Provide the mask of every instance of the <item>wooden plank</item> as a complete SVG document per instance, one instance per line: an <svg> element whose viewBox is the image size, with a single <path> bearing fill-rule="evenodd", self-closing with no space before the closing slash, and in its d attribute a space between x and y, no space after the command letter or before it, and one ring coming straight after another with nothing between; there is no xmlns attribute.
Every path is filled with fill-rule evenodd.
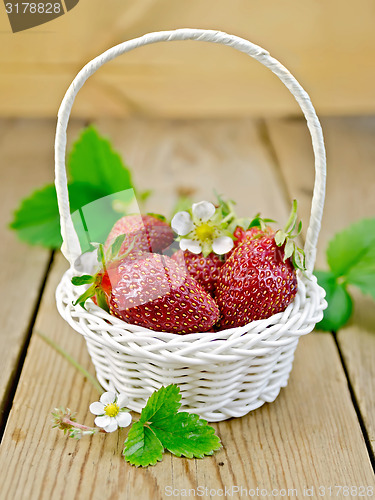
<svg viewBox="0 0 375 500"><path fill-rule="evenodd" d="M167 454L162 462L151 468L137 469L125 463L121 456L126 429L117 434L84 439L79 442L67 439L61 432L51 428L49 413L56 406L65 405L77 411L79 420L90 425L94 422L88 410L89 404L97 398L97 394L78 372L34 333L30 345L0 452L0 459L4 464L0 471L0 479L4 498L72 498L77 499L124 498L161 499L171 490L166 487L176 488L174 498L183 498L189 488L199 491L198 487L217 490L237 486L249 488L296 488L302 497L303 488L343 484L374 484L367 452L347 387L345 378L332 337L318 334L301 339L289 385L272 405L266 405L242 418L215 424L224 446L222 450L202 460L180 459ZM210 123L205 133L203 123L183 124L180 133L187 139L187 146L183 149L175 131L177 123L161 124L152 123L147 134L147 123L123 125L129 136L120 131L113 141L118 145L119 137L128 144L129 158L136 160L132 145L140 131L137 143L143 146L144 153L142 173L150 172L147 181L169 182L176 164L191 165L199 171L199 167L212 174L210 184L202 186L203 175L185 177L204 195L210 193L212 184L221 178L217 169L222 153L230 149L232 158L245 156L245 151L250 150L245 178L255 194L260 188L268 169L273 170L270 157L261 146L253 122L238 121L239 136L222 132L235 129L235 121L228 123ZM88 368L92 368L83 339L60 318L56 310L54 291L67 265L59 254L50 273L35 327L56 341ZM156 137L160 158L147 146L146 138ZM269 199L269 213L274 206L286 212L285 203ZM192 147L194 136L203 137L199 155ZM245 206L250 194L241 193L240 206ZM164 196L166 209L174 202ZM171 165L162 161L163 157L177 162ZM210 135L223 140L214 144ZM113 130L119 130L119 124L113 124ZM155 196L155 205L163 203ZM214 148L209 153L208 144Z"/></svg>
<svg viewBox="0 0 375 500"><path fill-rule="evenodd" d="M55 120L0 120L0 145L2 160L0 175L0 195L2 202L2 210L0 216L0 233L1 237L0 256L1 262L5 263L2 270L2 278L7 287L0 305L0 312L2 319L2 327L0 331L0 367L0 428L2 428L3 413L8 403L8 395L16 375L17 368L29 328L50 257L50 252L41 248L31 247L18 240L15 233L7 228L12 219L12 212L17 208L19 201L33 190L53 181L53 142L55 130ZM71 137L75 135L81 123L72 123Z"/></svg>
<svg viewBox="0 0 375 500"><path fill-rule="evenodd" d="M110 137L116 148L132 169L135 185L141 189L153 189L147 205L147 210L170 214L178 198L178 192L189 192L196 202L203 199L214 201L214 191L237 201L236 210L240 216L254 215L259 211L271 217L283 220L287 216L289 209L283 204L283 193L274 180L274 170L270 156L264 148L259 138L259 133L254 121L249 119L231 120L201 120L192 122L188 121L142 120L107 120L103 119L96 122L98 129L101 133Z"/></svg>
<svg viewBox="0 0 375 500"><path fill-rule="evenodd" d="M2 279L4 290L0 304L0 313L2 320L2 327L0 331L0 395L0 430L2 426L3 414L8 403L8 395L14 381L18 364L33 313L49 259L49 251L29 247L20 242L7 226L11 220L13 211L21 198L29 194L32 189L45 183L52 178L51 165L53 154L50 141L53 136L53 125L49 122L0 120L0 148L2 157L0 175L0 197L2 205L0 216L0 259L2 263Z"/></svg>
<svg viewBox="0 0 375 500"><path fill-rule="evenodd" d="M49 23L24 32L12 34L4 8L0 16L1 43L0 48L0 72L5 83L1 86L0 113L23 117L26 108L29 116L56 116L55 89L66 88L78 70L92 58L113 45L148 32L189 26L223 30L246 38L264 47L283 62L312 92L319 113L373 113L375 109L373 86L375 67L368 63L374 53L373 4L372 0L362 0L360 7L338 0L323 3L307 0L297 7L294 0L286 0L281 4L273 1L272 9L260 2L255 6L245 0L206 0L203 8L200 0L190 0L188 9L182 9L176 0L164 0L161 4L148 0L123 0L120 11L115 3L93 0L82 2L67 14ZM96 102L107 103L107 116L117 116L111 99L115 92L125 97L118 104L118 111L127 116L129 112L126 102L130 99L134 104L131 112L177 118L214 116L278 116L297 112L298 107L274 76L243 55L221 47L185 43L143 48L115 61L98 75L98 81L107 83L112 92L93 92L87 99L91 104L77 108L78 116L89 118L102 116L103 110Z"/></svg>
<svg viewBox="0 0 375 500"><path fill-rule="evenodd" d="M372 116L342 119L324 119L323 123L328 155L328 175L326 204L317 260L319 269L326 267L325 258L325 250L328 240L338 231L363 217L375 217L375 199L373 195L375 184L375 146L374 142L375 120ZM347 327L341 329L337 336L338 342L343 355L373 450L375 449L375 321L373 301L352 290L355 301L354 313ZM290 190L301 200L301 212L305 217L309 209L309 195L312 183L312 154L307 130L303 121L272 121L268 123L272 143L275 147L276 153Z"/></svg>
<svg viewBox="0 0 375 500"><path fill-rule="evenodd" d="M61 74L53 65L48 72L24 72L17 74L17 78L8 74L2 74L0 82L0 95L7 95L9 99L3 99L0 104L0 116L19 116L23 118L46 118L56 116L64 95L74 77L75 66L70 74ZM99 114L107 114L113 117L124 116L128 114L126 110L128 106L123 97L115 90L108 90L105 83L101 84L90 80L77 98L72 111L72 117L84 117L90 119ZM39 83L43 80L43 86ZM43 94L40 94L42 88Z"/></svg>

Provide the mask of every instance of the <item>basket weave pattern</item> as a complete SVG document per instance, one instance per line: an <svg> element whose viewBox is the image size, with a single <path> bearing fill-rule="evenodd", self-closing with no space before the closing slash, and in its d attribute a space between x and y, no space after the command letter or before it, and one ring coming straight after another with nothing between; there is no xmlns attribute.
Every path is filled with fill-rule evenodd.
<svg viewBox="0 0 375 500"><path fill-rule="evenodd" d="M321 318L324 305L324 293L314 279L298 278L298 294L285 311L265 320L254 321L243 327L217 332L210 332L181 335L156 332L134 325L129 325L102 310L91 301L87 301L87 311L72 305L79 295L79 289L71 284L72 271L68 269L58 287L56 295L59 312L70 325L85 336L89 353L95 366L100 384L107 390L125 391L129 396L131 410L140 411L153 391L163 385L174 383L180 385L183 409L197 413L202 417L212 422L242 416L266 402L272 402L287 383L299 337L310 332Z"/></svg>
<svg viewBox="0 0 375 500"><path fill-rule="evenodd" d="M70 86L60 107L55 143L56 185L60 213L63 242L62 251L72 267L64 274L56 292L56 299L59 312L74 329L84 336L100 383L105 389L127 392L130 400L129 408L138 412L142 409L151 393L162 385L176 383L181 389L183 409L194 412L211 422L242 416L268 402L272 402L287 383L299 337L312 331L316 323L320 321L325 307L324 290L317 285L316 278L312 275L325 195L325 150L320 124L308 95L290 73L263 49L244 39L216 31L181 29L176 31L152 33L116 46L94 59L82 69ZM312 139L316 173L310 220L306 236L305 251L307 272L298 274L298 293L286 310L267 319L254 321L242 327L216 332L206 332L181 335L165 332L157 332L126 323L102 310L89 300L86 305L87 309L72 304L83 291L71 284L72 275L92 272L89 258L77 269L77 260L81 253L79 242L71 220L65 166L66 132L72 106L76 95L87 79L103 64L124 53L143 45L174 40L196 40L224 44L246 53L273 71L294 95L305 116Z"/></svg>

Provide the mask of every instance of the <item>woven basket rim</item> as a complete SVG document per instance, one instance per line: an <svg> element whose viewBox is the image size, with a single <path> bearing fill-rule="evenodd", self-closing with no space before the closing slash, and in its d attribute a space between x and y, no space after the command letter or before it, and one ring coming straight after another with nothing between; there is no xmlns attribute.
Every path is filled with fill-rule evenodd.
<svg viewBox="0 0 375 500"><path fill-rule="evenodd" d="M187 344L194 345L201 343L220 341L232 342L240 339L248 339L255 335L258 340L260 335L269 338L276 336L281 327L285 325L285 331L294 323L299 312L303 311L306 302L310 299L309 294L318 296L320 305L324 302L325 291L317 283L316 276L307 277L297 272L298 288L296 296L284 311L273 315L265 319L255 320L243 326L230 328L219 331L179 334L175 332L162 332L127 323L120 319L106 312L90 300L86 302L86 311L79 305L69 307L79 316L84 317L86 321L92 321L99 324L104 331L116 330L123 330L118 336L124 340L137 340L140 336L154 345L159 344L160 347L164 348ZM85 286L78 287L71 284L71 278L75 272L70 268L64 274L56 290L56 297L60 314L65 318L63 308L58 299L62 289L69 292L70 298L74 300L79 296ZM116 343L116 335L110 334L112 341Z"/></svg>

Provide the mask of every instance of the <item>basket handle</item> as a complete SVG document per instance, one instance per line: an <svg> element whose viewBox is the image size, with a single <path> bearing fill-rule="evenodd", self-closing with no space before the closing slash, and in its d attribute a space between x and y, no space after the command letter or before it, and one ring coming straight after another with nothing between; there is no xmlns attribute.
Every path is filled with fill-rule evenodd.
<svg viewBox="0 0 375 500"><path fill-rule="evenodd" d="M55 181L60 217L63 244L61 249L63 254L73 267L76 258L81 254L81 250L78 237L73 225L70 211L65 163L66 147L66 131L73 103L78 92L89 77L97 71L101 66L122 54L144 45L160 42L183 40L193 40L217 43L230 46L254 58L275 73L294 96L305 116L312 140L313 151L315 158L315 180L312 201L311 214L304 247L307 271L312 274L315 261L317 241L320 229L325 195L326 159L323 135L320 123L313 106L307 93L285 67L262 48L242 38L219 31L195 29L179 29L170 31L155 32L124 42L109 49L88 63L77 75L71 84L64 97L59 110L55 142Z"/></svg>

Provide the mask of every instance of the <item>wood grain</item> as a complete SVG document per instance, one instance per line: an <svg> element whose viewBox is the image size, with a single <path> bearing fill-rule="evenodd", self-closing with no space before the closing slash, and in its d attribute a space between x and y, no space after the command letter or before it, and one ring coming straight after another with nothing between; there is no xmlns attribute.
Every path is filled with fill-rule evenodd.
<svg viewBox="0 0 375 500"><path fill-rule="evenodd" d="M372 471L361 431L350 397L344 373L332 337L324 334L313 334L301 339L289 384L273 404L266 405L242 418L214 424L223 442L223 450L201 460L180 459L166 453L162 462L148 469L137 469L125 463L120 455L127 430L109 435L73 441L51 426L49 414L55 406L65 405L77 411L80 422L92 425L94 417L88 411L89 404L99 396L77 371L38 337L34 331L0 451L0 469L1 498L60 499L161 499L166 497L166 487L176 488L175 498L186 497L186 489L208 488L208 496L211 488L217 490L237 486L245 488L296 488L301 496L303 488L322 485L349 484L374 484ZM269 181L272 196L265 198L263 209L271 212L275 209L286 212L288 207L277 192L271 156L263 147L254 122L239 120L235 134L236 121L181 124L156 122L149 123L99 123L101 130L113 131L115 143L127 151L129 160L137 169L139 184L154 182L167 190L151 199L157 207L169 208L173 202L174 183L182 182L180 175L189 168L201 174L182 177L187 185L197 189L197 195L210 195L212 184L225 181L218 168L227 165L230 157L238 170L239 207L246 207L251 196L241 185L250 186L257 203L260 189ZM58 316L54 296L55 288L67 264L59 254L50 273L35 327L49 336L77 358L86 368L93 370L83 339ZM227 176L229 192L233 181Z"/></svg>
<svg viewBox="0 0 375 500"><path fill-rule="evenodd" d="M375 109L373 86L375 75L374 65L370 64L375 47L375 36L373 28L374 8L372 0L362 0L360 5L336 0L325 2L306 0L300 5L293 0L262 2L250 2L246 0L191 0L183 8L174 0L122 0L120 10L116 2L82 1L67 14L47 24L16 34L12 34L4 8L0 13L1 44L0 49L0 114L10 116L56 116L57 103L76 74L90 59L117 43L152 31L191 27L221 30L247 38L269 50L272 55L281 60L311 93L319 114L344 114L373 113ZM249 58L230 49L201 43L179 43L143 48L116 60L94 77L91 90L85 88L74 112L85 118L106 116L156 115L170 118L244 116L277 116L295 114L299 111L293 99L273 75Z"/></svg>
<svg viewBox="0 0 375 500"><path fill-rule="evenodd" d="M0 147L2 160L0 172L0 195L2 202L2 210L0 216L0 233L1 237L0 256L2 264L2 279L5 287L0 306L2 325L0 332L0 429L2 429L3 414L8 404L8 396L14 383L24 346L28 336L34 312L50 258L50 252L41 248L31 247L17 239L16 233L7 228L13 217L13 212L18 206L21 199L31 194L33 190L41 188L45 184L53 182L54 173L53 160L53 143L56 124L51 120L0 120ZM71 137L75 137L82 124L81 122L72 123Z"/></svg>
<svg viewBox="0 0 375 500"><path fill-rule="evenodd" d="M328 168L326 204L317 258L317 268L326 268L325 251L328 241L338 231L361 218L375 216L375 200L374 196L375 182L375 144L373 139L375 132L375 120L372 116L344 119L333 118L324 119L322 123L327 144ZM337 337L373 449L375 450L375 324L374 303L371 299L363 297L359 292L352 290L354 298L354 313L348 326L340 330ZM310 189L312 180L312 154L307 131L303 121L272 121L268 123L271 139L275 147L276 154L290 191L301 201L301 214L305 215L308 209Z"/></svg>
<svg viewBox="0 0 375 500"><path fill-rule="evenodd" d="M191 197L196 201L203 199L215 201L214 191L237 201L236 210L240 216L252 216L260 211L269 217L283 220L287 215L289 210L283 202L283 193L275 180L275 169L268 151L264 148L256 121L248 119L232 120L169 121L163 120L108 120L102 119L95 122L99 131L110 137L115 147L133 170L135 185L141 189L153 189L147 204L147 210L170 214L181 192L191 193Z"/></svg>
<svg viewBox="0 0 375 500"><path fill-rule="evenodd" d="M16 234L7 228L12 219L12 213L16 208L21 198L28 195L30 191L52 179L50 167L53 155L50 141L53 137L53 127L51 122L0 120L0 144L1 154L0 185L0 197L2 205L0 216L0 259L2 263L2 284L3 290L0 311L2 326L0 330L0 429L2 428L3 414L8 403L8 395L14 382L20 357L27 337L30 323L49 259L49 252L29 247L17 240ZM40 137L45 137L46 141L41 141Z"/></svg>

